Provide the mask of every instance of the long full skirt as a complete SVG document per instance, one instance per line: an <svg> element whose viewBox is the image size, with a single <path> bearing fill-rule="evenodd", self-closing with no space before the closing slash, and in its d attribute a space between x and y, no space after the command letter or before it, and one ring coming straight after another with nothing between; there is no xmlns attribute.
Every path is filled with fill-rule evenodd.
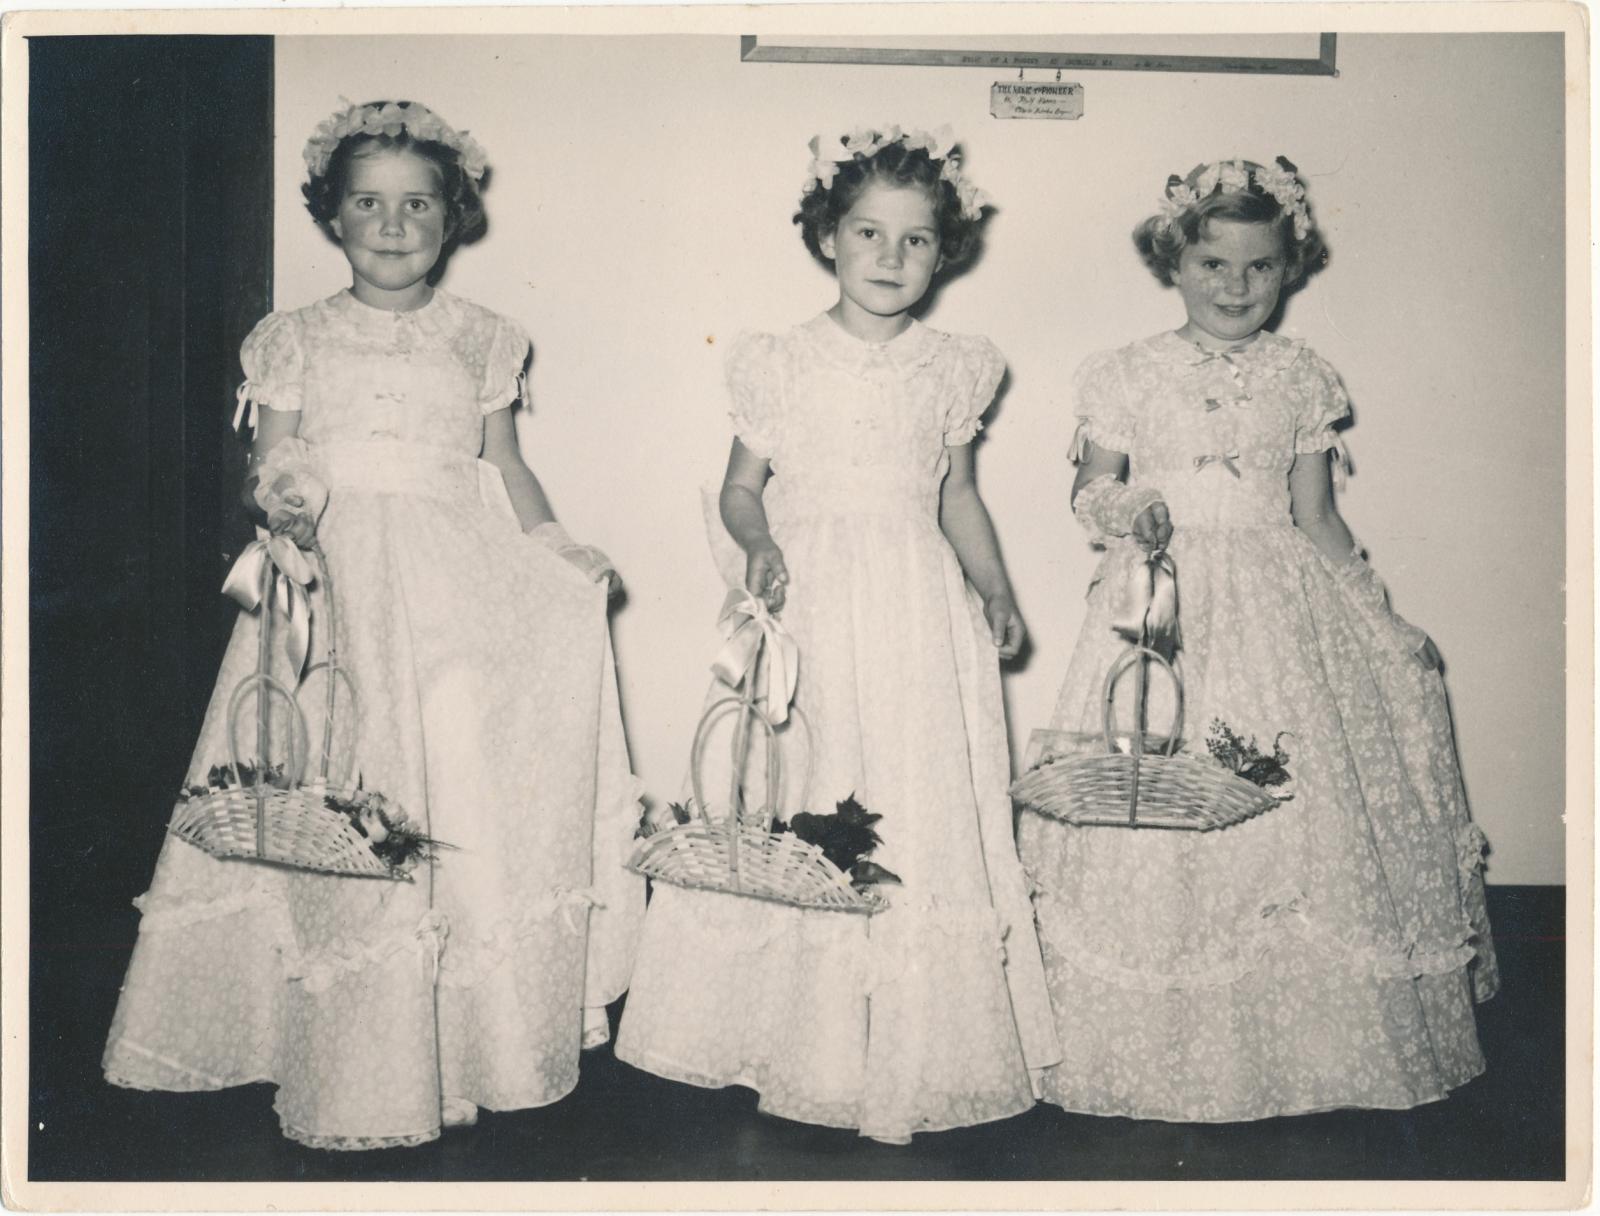
<svg viewBox="0 0 1600 1216"><path fill-rule="evenodd" d="M782 620L800 647L796 703L810 725L810 747L784 726L785 760L797 786L807 750L813 758L809 799L783 808L830 812L850 794L881 818L875 859L904 881L887 889L891 909L873 916L801 909L740 896L655 885L617 1047L619 1058L663 1076L708 1087L742 1083L759 1091L762 1110L806 1122L853 1128L882 1140L1007 1117L1034 1104L1031 1073L1057 1058L1026 882L1016 857L1008 785L1009 763L995 650L953 553L930 519L841 515L776 526L792 581ZM713 816L725 813L726 750L712 749L725 763L706 784Z"/></svg>
<svg viewBox="0 0 1600 1216"><path fill-rule="evenodd" d="M606 1039L605 1006L625 989L643 901L642 882L622 869L639 797L623 741L603 591L516 529L496 473L482 465L483 492L440 475L436 493L401 494L338 484L319 531L336 591L338 657L358 694L355 707L336 701L335 759L354 758L348 779L385 795L446 848L408 882L323 875L245 860L222 860L169 836L142 907L141 929L104 1058L112 1082L143 1089L206 1090L269 1080L285 1134L314 1147L349 1149L420 1143L438 1135L447 1098L503 1110L553 1103L577 1084L580 1046ZM241 613L187 776L194 783L229 758L227 710L234 686L257 666L258 613ZM320 757L325 672L311 671L302 688L315 769ZM322 654L329 617L325 585L316 587L312 605L313 654ZM246 698L242 745L254 745L253 698ZM281 742L289 727L280 713L273 730ZM280 646L275 671L288 675Z"/></svg>
<svg viewBox="0 0 1600 1216"><path fill-rule="evenodd" d="M1023 815L1020 851L1037 884L1041 941L1064 1059L1043 1078L1046 1099L1072 1111L1185 1121L1233 1121L1338 1107L1404 1108L1438 1098L1483 1070L1472 1006L1498 987L1480 874L1484 839L1468 817L1441 679L1405 651L1384 611L1347 596L1330 566L1296 528L1285 527L1186 529L1171 544L1180 589L1186 742L1199 753L1218 719L1269 751L1281 731L1294 782L1292 799L1243 824L1206 833L1071 826L1030 811ZM1058 731L1100 731L1105 679L1122 646L1110 627L1115 604L1139 557L1121 544L1106 557L1052 723ZM1171 690L1158 668L1150 677L1149 729L1163 732L1176 710ZM1118 687L1120 724L1131 727L1131 688Z"/></svg>

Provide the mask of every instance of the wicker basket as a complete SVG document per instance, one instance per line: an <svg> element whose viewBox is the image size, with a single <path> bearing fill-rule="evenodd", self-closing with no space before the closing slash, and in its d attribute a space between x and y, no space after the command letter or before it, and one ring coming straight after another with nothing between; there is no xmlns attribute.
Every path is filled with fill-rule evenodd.
<svg viewBox="0 0 1600 1216"><path fill-rule="evenodd" d="M689 888L726 892L808 908L867 913L878 909L878 897L859 893L844 874L825 857L821 850L790 832L776 835L755 825L743 824L738 835L736 864L727 824L699 821L662 831L642 841L628 867L655 880Z"/></svg>
<svg viewBox="0 0 1600 1216"><path fill-rule="evenodd" d="M1183 726L1183 690L1180 674L1162 654L1146 646L1136 644L1120 655L1108 673L1105 684L1103 734L1099 736L1040 731L1030 742L1028 770L1011 786L1012 797L1032 810L1071 824L1208 831L1248 820L1278 805L1281 799L1211 761L1177 753ZM1144 731L1147 661L1154 660L1172 679L1176 696L1174 721L1167 737L1149 736ZM1120 736L1115 729L1114 691L1117 679L1132 665L1138 663L1134 730Z"/></svg>
<svg viewBox="0 0 1600 1216"><path fill-rule="evenodd" d="M348 817L325 804L328 796L353 801L363 792L348 786L348 772L331 777L334 723L338 686L342 681L354 709L356 688L337 662L333 590L320 547L311 550L328 609L328 651L326 659L306 670L306 675L325 669L327 685L320 766L317 776L308 782L301 780L302 757L309 731L295 692L270 674L274 566L269 560L262 563L261 620L257 670L240 681L230 699L227 720L233 786L181 799L167 832L217 857L243 859L338 875L412 881L410 874L387 863L372 851L370 840L355 828ZM285 786L272 783L266 758L272 754L271 709L274 697L285 703L289 718ZM257 707L257 762L251 782L243 781L238 734L240 712L253 692Z"/></svg>
<svg viewBox="0 0 1600 1216"><path fill-rule="evenodd" d="M722 821L699 820L660 831L640 841L627 868L654 880L686 888L723 892L807 909L870 914L887 905L875 891L862 892L814 845L789 832L775 834L770 830L776 811L784 805L784 783L777 729L770 715L757 703L757 674L763 657L760 650L736 693L713 702L701 717L692 747L690 773L695 802L704 814L703 759L714 725L730 714L734 716L733 764L728 817ZM747 807L742 777L748 757L752 728L765 735L767 763L766 803L758 808ZM800 785L802 803L810 780L810 726L797 706L787 712L805 734L808 746L805 775Z"/></svg>

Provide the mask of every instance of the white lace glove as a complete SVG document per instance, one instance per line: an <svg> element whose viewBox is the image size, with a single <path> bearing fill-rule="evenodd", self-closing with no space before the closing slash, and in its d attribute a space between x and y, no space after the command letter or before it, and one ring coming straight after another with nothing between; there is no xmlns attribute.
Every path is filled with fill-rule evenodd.
<svg viewBox="0 0 1600 1216"><path fill-rule="evenodd" d="M1132 532L1134 521L1143 511L1164 500L1160 490L1150 486L1128 486L1116 475L1106 474L1092 480L1079 491L1073 504L1073 512L1093 543L1103 545L1113 538L1127 536Z"/></svg>
<svg viewBox="0 0 1600 1216"><path fill-rule="evenodd" d="M593 581L599 583L608 583L614 592L621 580L608 557L596 547L576 543L559 522L551 521L538 525L528 531L528 536L556 553Z"/></svg>
<svg viewBox="0 0 1600 1216"><path fill-rule="evenodd" d="M1391 622L1398 645L1407 653L1418 654L1431 644L1426 632L1408 622L1392 609L1386 587L1367 561L1363 549L1357 544L1343 561L1330 562L1343 590L1350 599L1373 615Z"/></svg>
<svg viewBox="0 0 1600 1216"><path fill-rule="evenodd" d="M305 445L297 439L287 439L271 448L256 470L257 483L253 493L254 499L266 515L269 532L290 534L301 547L308 547L328 502L329 490L310 470Z"/></svg>
<svg viewBox="0 0 1600 1216"><path fill-rule="evenodd" d="M328 502L329 490L318 479L306 472L283 471L259 477L253 497L270 519L277 512L309 516L313 523L318 522Z"/></svg>

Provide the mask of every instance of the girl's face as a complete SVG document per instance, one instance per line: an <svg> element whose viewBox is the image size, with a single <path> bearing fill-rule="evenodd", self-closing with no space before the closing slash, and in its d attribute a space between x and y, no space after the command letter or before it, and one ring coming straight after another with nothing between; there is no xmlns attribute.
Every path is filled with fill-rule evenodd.
<svg viewBox="0 0 1600 1216"><path fill-rule="evenodd" d="M1286 257L1280 224L1213 219L1203 225L1200 237L1183 248L1177 269L1171 276L1181 293L1189 321L1178 334L1200 345L1217 350L1251 339L1274 313L1286 273Z"/></svg>
<svg viewBox="0 0 1600 1216"><path fill-rule="evenodd" d="M834 262L841 298L833 313L844 329L870 340L881 340L902 331L911 321L906 312L923 297L941 264L937 214L926 191L917 187L897 187L871 181L832 232L818 239L822 253Z"/></svg>
<svg viewBox="0 0 1600 1216"><path fill-rule="evenodd" d="M425 304L432 295L426 277L438 261L446 233L446 212L439 173L434 163L404 148L383 148L355 154L351 159L346 191L330 227L339 240L353 271L352 293L365 304L392 310L408 310Z"/></svg>

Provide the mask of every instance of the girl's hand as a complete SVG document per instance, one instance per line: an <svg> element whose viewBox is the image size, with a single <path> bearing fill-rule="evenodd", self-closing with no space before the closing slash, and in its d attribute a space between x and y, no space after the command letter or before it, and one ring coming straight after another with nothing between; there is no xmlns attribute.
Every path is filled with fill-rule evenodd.
<svg viewBox="0 0 1600 1216"><path fill-rule="evenodd" d="M316 521L306 510L306 500L299 491L290 490L282 495L282 505L269 512L267 520L268 530L275 535L287 535L300 549L310 549L315 542Z"/></svg>
<svg viewBox="0 0 1600 1216"><path fill-rule="evenodd" d="M605 553L591 545L573 544L557 549L558 554L592 581L606 584L608 598L617 596L622 589L622 579Z"/></svg>
<svg viewBox="0 0 1600 1216"><path fill-rule="evenodd" d="M1422 645L1413 652L1415 658L1426 670L1438 670L1442 663L1442 658L1431 638L1425 638Z"/></svg>
<svg viewBox="0 0 1600 1216"><path fill-rule="evenodd" d="M1153 552L1166 549L1172 534L1172 526L1166 503L1157 502L1137 515L1133 522L1131 534L1137 543L1147 551Z"/></svg>
<svg viewBox="0 0 1600 1216"><path fill-rule="evenodd" d="M987 597L984 602L984 615L991 632L992 639L998 650L1000 659L1012 659L1019 653L1026 635L1026 627L1011 595L1007 592L997 592Z"/></svg>
<svg viewBox="0 0 1600 1216"><path fill-rule="evenodd" d="M752 594L764 600L770 612L779 612L783 606L786 595L786 585L789 578L782 553L777 544L769 539L751 547L747 553L746 589Z"/></svg>
<svg viewBox="0 0 1600 1216"><path fill-rule="evenodd" d="M622 585L620 577L608 557L599 548L574 541L558 521L547 519L527 530L526 536L549 549L573 566L593 582L606 582L608 596L615 596L620 592Z"/></svg>

